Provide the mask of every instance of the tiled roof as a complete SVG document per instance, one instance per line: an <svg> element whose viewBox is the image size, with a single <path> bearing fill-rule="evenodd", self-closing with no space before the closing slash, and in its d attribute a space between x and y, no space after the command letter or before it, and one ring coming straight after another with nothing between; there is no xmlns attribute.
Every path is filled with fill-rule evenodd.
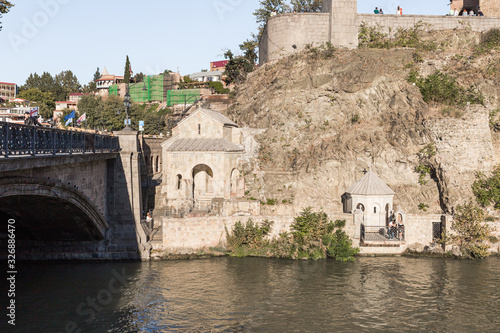
<svg viewBox="0 0 500 333"><path fill-rule="evenodd" d="M216 151L225 152L241 152L244 150L237 145L225 139L217 139L199 138L195 139L187 138L175 140L166 150L171 151L202 152Z"/></svg>
<svg viewBox="0 0 500 333"><path fill-rule="evenodd" d="M13 85L17 85L14 83L0 82L0 84Z"/></svg>
<svg viewBox="0 0 500 333"><path fill-rule="evenodd" d="M365 174L363 178L362 178L348 189L346 193L358 195L394 195L395 193L390 187L386 185L384 181L383 181L374 173L371 170Z"/></svg>
<svg viewBox="0 0 500 333"><path fill-rule="evenodd" d="M223 124L225 126L229 126L238 127L238 125L222 114L222 113L207 109L201 108L199 108L190 115L182 120L177 126L178 126L186 121L197 113L199 112L203 112L204 113L211 118L216 121Z"/></svg>

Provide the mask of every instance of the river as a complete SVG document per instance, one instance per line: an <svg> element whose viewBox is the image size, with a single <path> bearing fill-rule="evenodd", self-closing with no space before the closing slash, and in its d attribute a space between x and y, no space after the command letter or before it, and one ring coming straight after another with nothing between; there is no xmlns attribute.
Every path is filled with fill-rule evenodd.
<svg viewBox="0 0 500 333"><path fill-rule="evenodd" d="M133 263L70 263L62 264L40 263L19 263L16 285L16 327L7 327L3 313L0 332L423 332L500 332L500 257L494 257L481 261L396 257L359 257L352 263L342 263L330 260L314 262L251 258L216 258L204 260ZM2 300L7 292L2 282Z"/></svg>

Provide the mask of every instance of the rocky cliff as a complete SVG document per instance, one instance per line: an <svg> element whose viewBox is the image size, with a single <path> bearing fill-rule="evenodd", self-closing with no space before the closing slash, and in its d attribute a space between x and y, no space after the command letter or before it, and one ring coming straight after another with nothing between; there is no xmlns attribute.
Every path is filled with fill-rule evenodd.
<svg viewBox="0 0 500 333"><path fill-rule="evenodd" d="M246 177L247 196L266 202L281 204L266 207L273 211L297 210L307 206L333 211L341 210L341 194L363 175L363 170L370 167L396 192L395 207L408 212L419 212L419 205L428 205L429 212L450 212L455 205L472 197L471 186L477 171L488 172L500 161L500 149L498 137L489 127L489 113L499 107L500 89L499 83L500 55L492 51L479 56L474 54L474 47L481 35L465 31L446 32L439 32L440 46L437 50L425 52L408 49L323 50L311 49L264 66L250 74L245 84L239 87L233 104L227 113L240 125L267 130L257 138L260 143L258 163L243 162L241 168ZM407 78L413 67L424 77L438 70L452 75L464 87L475 86L484 96L484 105L448 106L426 103L418 87L408 82ZM429 167L430 173L421 179L415 168L423 163ZM435 153L422 156L425 149L431 147Z"/></svg>

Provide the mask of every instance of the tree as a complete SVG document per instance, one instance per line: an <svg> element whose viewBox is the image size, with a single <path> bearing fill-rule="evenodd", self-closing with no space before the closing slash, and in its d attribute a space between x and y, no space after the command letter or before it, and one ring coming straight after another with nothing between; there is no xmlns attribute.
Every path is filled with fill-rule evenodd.
<svg viewBox="0 0 500 333"><path fill-rule="evenodd" d="M260 0L260 8L255 11L252 15L256 16L257 23L266 23L268 19L273 12L278 14L283 13L290 12L290 7L285 0Z"/></svg>
<svg viewBox="0 0 500 333"><path fill-rule="evenodd" d="M130 83L131 71L131 66L130 61L128 55L126 57L126 61L124 73L124 83Z"/></svg>
<svg viewBox="0 0 500 333"><path fill-rule="evenodd" d="M322 6L323 0L292 0L291 3L292 7L292 11L297 12L321 12L322 10Z"/></svg>
<svg viewBox="0 0 500 333"><path fill-rule="evenodd" d="M139 73L137 73L134 77L134 81L137 83L142 82L144 81L144 77L145 75L141 72Z"/></svg>
<svg viewBox="0 0 500 333"><path fill-rule="evenodd" d="M235 56L231 50L226 51L224 55L226 59L229 59L224 72L225 77L223 79L226 84L234 83L239 84L243 82L246 78L247 74L251 72L255 69L255 63L257 60L257 52L258 42L256 36L253 36L253 39L248 39L239 46L244 53L243 55L239 56Z"/></svg>
<svg viewBox="0 0 500 333"><path fill-rule="evenodd" d="M485 215L483 209L481 208L471 201L463 205L457 205L451 228L453 233L449 238L460 247L462 254L467 258L473 259L476 258L484 258L489 255L488 250L490 246L486 243L491 235L491 231L488 225L484 223L484 219Z"/></svg>
<svg viewBox="0 0 500 333"><path fill-rule="evenodd" d="M100 79L101 75L99 67L98 67L93 77L93 80L88 83L88 84L84 86L82 90L86 93L95 92L97 91L97 86L96 82Z"/></svg>
<svg viewBox="0 0 500 333"><path fill-rule="evenodd" d="M76 76L69 70L65 71L64 71L59 74L55 76L54 81L55 81L55 85L61 87L66 99L68 95L72 93L78 92L81 90L81 86Z"/></svg>
<svg viewBox="0 0 500 333"><path fill-rule="evenodd" d="M52 93L48 92L43 92L36 88L30 88L20 92L18 96L19 98L28 100L29 101L36 102L36 104L39 108L39 112L43 118L47 119L52 117L52 112L55 108L54 99Z"/></svg>
<svg viewBox="0 0 500 333"><path fill-rule="evenodd" d="M14 5L9 1L5 0L0 0L0 18L2 18L2 14L7 14ZM2 30L2 26L0 26L0 31Z"/></svg>

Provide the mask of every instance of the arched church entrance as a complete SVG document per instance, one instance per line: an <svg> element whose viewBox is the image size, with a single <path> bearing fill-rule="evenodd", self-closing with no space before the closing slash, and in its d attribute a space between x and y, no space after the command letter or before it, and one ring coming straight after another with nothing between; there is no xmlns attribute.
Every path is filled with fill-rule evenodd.
<svg viewBox="0 0 500 333"><path fill-rule="evenodd" d="M199 164L193 168L192 172L193 200L205 199L209 199L213 197L213 172L211 168L207 165L203 164Z"/></svg>

